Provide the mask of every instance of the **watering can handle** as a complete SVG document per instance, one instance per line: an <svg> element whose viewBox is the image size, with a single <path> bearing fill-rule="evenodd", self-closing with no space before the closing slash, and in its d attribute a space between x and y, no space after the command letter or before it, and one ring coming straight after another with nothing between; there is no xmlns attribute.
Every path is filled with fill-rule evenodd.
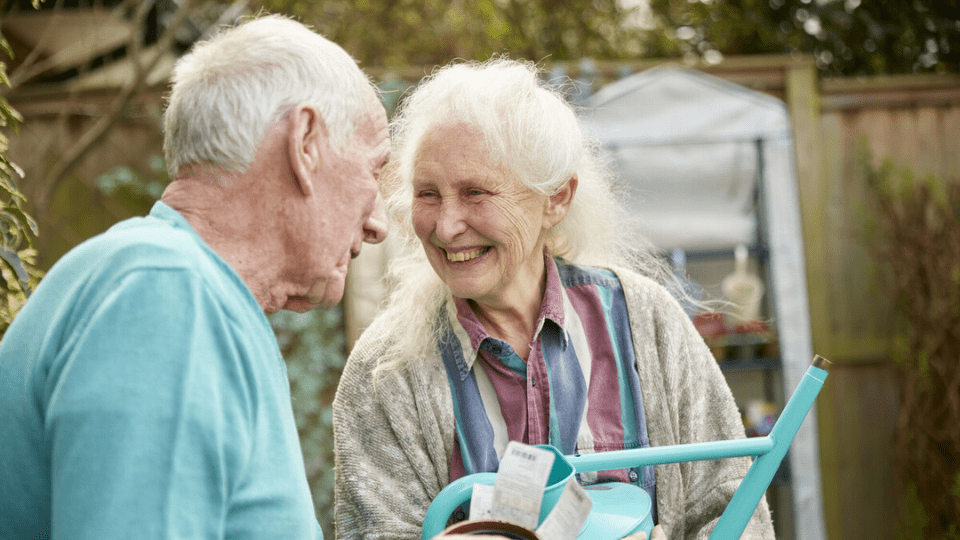
<svg viewBox="0 0 960 540"><path fill-rule="evenodd" d="M805 417L811 408L828 375L831 362L816 354L810 365L789 399L770 433L767 437L773 441L773 446L769 451L757 456L722 514L708 540L737 539L741 536L760 501L772 480Z"/></svg>

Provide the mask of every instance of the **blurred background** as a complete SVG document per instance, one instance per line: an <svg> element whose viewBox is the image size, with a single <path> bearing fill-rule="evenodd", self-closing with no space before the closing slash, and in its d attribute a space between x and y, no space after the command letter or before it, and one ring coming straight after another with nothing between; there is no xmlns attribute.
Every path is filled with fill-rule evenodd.
<svg viewBox="0 0 960 540"><path fill-rule="evenodd" d="M960 531L960 5L956 0L333 0L320 1L116 0L0 0L0 203L1 332L48 268L67 250L125 218L146 213L167 185L160 124L168 78L177 56L224 24L265 11L292 15L343 46L379 85L389 114L422 76L454 59L484 60L497 53L535 61L551 83L562 84L618 173L626 201L689 292L704 299L728 299L733 309L723 313L689 312L731 383L749 435L764 435L814 352L835 362L829 380L768 493L779 539L959 539ZM390 242L366 249L353 263L345 299L337 308L301 314L282 312L270 317L290 373L293 402L319 521L333 539L331 403L350 346L374 314L386 291L382 276L395 247Z"/></svg>

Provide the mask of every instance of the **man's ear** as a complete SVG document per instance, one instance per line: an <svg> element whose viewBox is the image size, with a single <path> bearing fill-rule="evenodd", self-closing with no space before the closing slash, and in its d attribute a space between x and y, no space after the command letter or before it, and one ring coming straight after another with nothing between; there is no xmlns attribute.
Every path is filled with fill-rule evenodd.
<svg viewBox="0 0 960 540"><path fill-rule="evenodd" d="M578 178L575 173L559 191L548 197L544 215L544 228L551 228L562 221L569 209L575 196L578 184Z"/></svg>
<svg viewBox="0 0 960 540"><path fill-rule="evenodd" d="M291 126L288 135L288 148L291 167L296 184L304 195L312 194L314 187L312 180L321 166L324 156L322 150L328 142L328 134L324 123L318 111L310 105L304 104L298 104L289 115Z"/></svg>

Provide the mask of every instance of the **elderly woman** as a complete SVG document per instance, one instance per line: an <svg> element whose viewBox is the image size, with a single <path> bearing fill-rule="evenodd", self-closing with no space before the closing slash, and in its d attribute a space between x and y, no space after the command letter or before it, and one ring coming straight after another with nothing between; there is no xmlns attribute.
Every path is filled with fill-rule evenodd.
<svg viewBox="0 0 960 540"><path fill-rule="evenodd" d="M586 139L572 109L558 93L541 85L534 65L497 58L483 64L458 63L435 72L407 99L394 125L394 170L388 203L410 248L392 267L394 290L388 304L357 342L345 368L334 404L336 464L336 518L339 538L418 538L427 506L446 484L466 474L495 470L508 441L554 445L566 455L744 437L744 430L731 393L713 357L681 307L657 280L655 257L620 240L626 225L610 186L611 174L598 163L594 146ZM655 518L670 539L706 537L746 472L749 459L727 459L583 474L580 482L627 481L647 490L655 502ZM762 501L743 538L774 537L766 501Z"/></svg>

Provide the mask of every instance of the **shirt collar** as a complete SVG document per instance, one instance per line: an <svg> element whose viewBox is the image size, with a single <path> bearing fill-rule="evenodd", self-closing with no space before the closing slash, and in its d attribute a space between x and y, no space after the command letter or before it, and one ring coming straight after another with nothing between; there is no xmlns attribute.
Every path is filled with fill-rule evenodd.
<svg viewBox="0 0 960 540"><path fill-rule="evenodd" d="M447 312L451 326L464 352L472 350L472 354L465 354L466 368L471 369L481 346L487 338L494 339L484 327L470 307L467 300L450 296L447 302ZM546 286L536 327L533 338L533 342L537 339L547 320L564 330L565 310L564 293L556 263L549 253L544 253L544 263L546 275ZM567 346L567 331L561 331L563 338L563 348Z"/></svg>
<svg viewBox="0 0 960 540"><path fill-rule="evenodd" d="M183 229L187 231L198 239L199 237L190 224L180 213L162 201L156 201L148 214L154 218L161 220L176 228Z"/></svg>

